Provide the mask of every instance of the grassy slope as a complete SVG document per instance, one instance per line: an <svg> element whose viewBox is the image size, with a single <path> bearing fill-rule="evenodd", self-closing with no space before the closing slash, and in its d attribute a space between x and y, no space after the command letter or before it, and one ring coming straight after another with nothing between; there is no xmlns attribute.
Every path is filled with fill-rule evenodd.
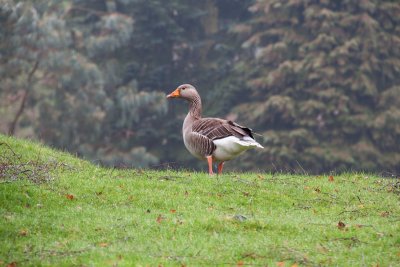
<svg viewBox="0 0 400 267"><path fill-rule="evenodd" d="M118 265L201 265L266 265L277 266L307 265L370 266L377 263L381 266L400 266L400 194L397 181L359 174L346 174L334 177L334 181L330 181L326 176L279 175L246 173L242 174L229 173L218 177L210 177L203 173L166 171L114 170L98 167L70 156L30 142L0 136L0 143L8 143L17 154L23 155L21 161L33 160L31 169L49 162L59 162L52 168L53 181L40 184L35 184L25 179L11 181L0 177L0 266L15 262L19 265ZM341 229L337 226L340 220L346 225ZM3 144L0 151L6 151Z"/></svg>

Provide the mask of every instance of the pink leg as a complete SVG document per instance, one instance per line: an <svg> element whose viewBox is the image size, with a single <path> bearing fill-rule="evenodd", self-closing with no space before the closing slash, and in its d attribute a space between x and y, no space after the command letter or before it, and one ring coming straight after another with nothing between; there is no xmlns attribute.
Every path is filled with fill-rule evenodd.
<svg viewBox="0 0 400 267"><path fill-rule="evenodd" d="M223 166L224 166L224 162L222 162L218 164L218 174L222 174Z"/></svg>
<svg viewBox="0 0 400 267"><path fill-rule="evenodd" d="M212 162L212 156L207 156L206 159L207 157L209 171L209 175L213 175Z"/></svg>

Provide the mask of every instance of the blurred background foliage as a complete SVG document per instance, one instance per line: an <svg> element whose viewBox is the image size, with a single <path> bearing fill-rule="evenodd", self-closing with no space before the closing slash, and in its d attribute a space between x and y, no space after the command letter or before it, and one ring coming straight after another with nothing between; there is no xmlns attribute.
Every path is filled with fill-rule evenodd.
<svg viewBox="0 0 400 267"><path fill-rule="evenodd" d="M205 115L228 118L250 127L260 134L257 138L266 148L244 154L231 164L229 168L240 170L295 171L315 173L338 171L400 172L400 15L400 2L387 0L338 1L330 0L106 0L30 0L24 1L0 0L0 132L21 137L37 139L54 147L67 150L98 163L113 166L162 168L167 166L193 168L205 167L189 155L182 144L181 127L188 106L182 102L166 103L165 95L182 83L193 83L203 97Z"/></svg>

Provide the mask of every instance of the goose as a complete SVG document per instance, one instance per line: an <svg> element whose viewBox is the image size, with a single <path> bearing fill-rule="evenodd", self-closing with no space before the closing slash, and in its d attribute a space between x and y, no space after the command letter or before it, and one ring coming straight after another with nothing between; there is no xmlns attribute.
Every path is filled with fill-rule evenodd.
<svg viewBox="0 0 400 267"><path fill-rule="evenodd" d="M225 162L230 160L247 150L253 148L263 148L263 146L256 142L251 129L240 125L230 120L226 120L218 118L202 118L202 105L200 96L195 87L189 84L182 84L176 88L173 92L167 95L167 99L176 98L180 98L189 102L189 111L184 120L182 130L184 145L191 154L197 158L203 160L207 160L209 174L213 176L213 162L218 163L218 174L222 174L223 167Z"/></svg>

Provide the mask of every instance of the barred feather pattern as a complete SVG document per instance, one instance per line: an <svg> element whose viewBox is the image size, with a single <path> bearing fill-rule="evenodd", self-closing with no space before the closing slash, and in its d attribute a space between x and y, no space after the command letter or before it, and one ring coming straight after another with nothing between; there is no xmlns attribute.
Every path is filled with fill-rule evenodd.
<svg viewBox="0 0 400 267"><path fill-rule="evenodd" d="M200 155L200 157L203 157L208 156L212 154L216 148L216 146L213 142L212 140L205 136L195 132L194 131L191 135L191 137L197 142L193 142L191 145L194 150L194 151L198 151Z"/></svg>
<svg viewBox="0 0 400 267"><path fill-rule="evenodd" d="M252 131L250 128L244 127L234 122L216 118L204 118L194 122L192 128L193 131L201 134L213 140L219 139L230 136L234 136L241 139L246 136L253 138Z"/></svg>

